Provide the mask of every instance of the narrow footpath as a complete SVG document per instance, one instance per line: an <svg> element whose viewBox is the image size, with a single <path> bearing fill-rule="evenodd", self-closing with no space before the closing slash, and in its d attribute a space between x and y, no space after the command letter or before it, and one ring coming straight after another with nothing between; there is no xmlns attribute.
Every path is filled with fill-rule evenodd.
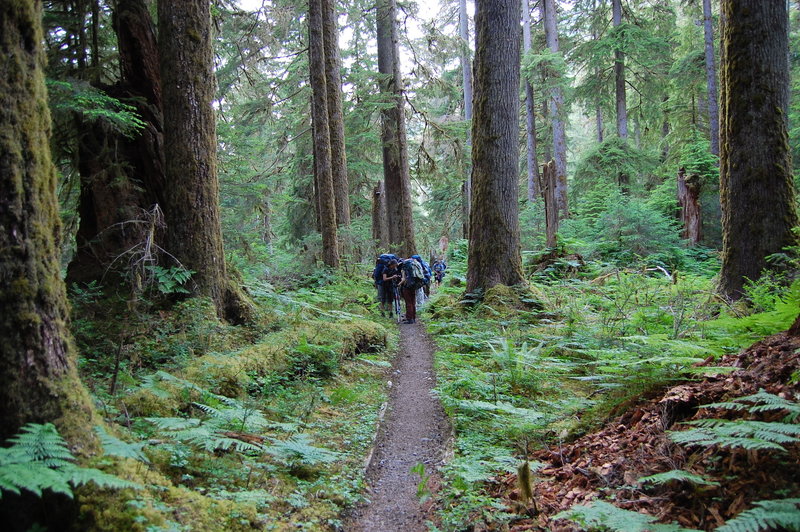
<svg viewBox="0 0 800 532"><path fill-rule="evenodd" d="M353 511L345 530L364 532L422 532L427 530L424 512L417 493L420 476L410 470L419 463L424 465L426 475L433 474L442 463L449 434L449 425L439 400L431 393L435 383L433 367L433 345L421 324L401 324L400 349L395 360L390 378L392 385L387 412L378 432L372 457L367 470L368 502Z"/></svg>

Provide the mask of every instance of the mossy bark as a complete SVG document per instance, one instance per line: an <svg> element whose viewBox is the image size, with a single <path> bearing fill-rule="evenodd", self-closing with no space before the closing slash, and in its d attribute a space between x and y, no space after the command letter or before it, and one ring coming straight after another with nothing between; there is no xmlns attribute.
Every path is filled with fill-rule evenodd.
<svg viewBox="0 0 800 532"><path fill-rule="evenodd" d="M620 44L616 44L614 52L615 94L617 121L617 132L619 137L623 139L628 139L627 101L626 96L625 65L625 55ZM616 29L620 27L622 23L622 15L621 0L612 0L612 26ZM617 32L616 38L619 39L623 38Z"/></svg>
<svg viewBox="0 0 800 532"><path fill-rule="evenodd" d="M159 46L164 116L164 144L166 177L165 210L168 238L168 250L185 268L196 271L192 278L194 293L212 297L221 317L235 323L251 320L253 308L243 291L229 279L224 256L220 221L219 190L216 162L217 147L214 112L212 106L215 87L211 43L210 3L206 0L190 0L178 2L159 0L158 5Z"/></svg>
<svg viewBox="0 0 800 532"><path fill-rule="evenodd" d="M337 217L331 158L330 128L327 93L323 28L323 0L309 0L309 10L308 23L310 80L312 91L312 112L315 170L315 180L322 238L323 252L323 262L328 266L335 268L339 266L339 257L337 239Z"/></svg>
<svg viewBox="0 0 800 532"><path fill-rule="evenodd" d="M349 184L348 177L341 89L341 62L338 43L338 21L336 3L332 0L322 0L322 29L324 44L324 55L327 108L329 120L329 133L331 153L332 176L335 200L337 226L350 226Z"/></svg>
<svg viewBox="0 0 800 532"><path fill-rule="evenodd" d="M396 0L379 0L377 4L377 39L379 71L381 75L381 92L392 105L381 111L384 179L388 219L389 245L391 250L407 257L417 252L413 227L409 169L404 111L404 96L400 71L398 43L396 24Z"/></svg>
<svg viewBox="0 0 800 532"><path fill-rule="evenodd" d="M567 218L569 214L567 190L567 148L564 115L564 95L561 87L556 81L552 86L548 103L549 116L551 125L553 142L553 160L556 174L555 185L555 195L559 218ZM554 54L559 54L559 45L556 2L552 0L544 0L543 4L545 37L548 48ZM559 76L558 72L550 72L554 76Z"/></svg>
<svg viewBox="0 0 800 532"><path fill-rule="evenodd" d="M476 3L476 40L474 101L472 165L473 169L472 178L473 189L470 221L467 290L488 289L498 284L513 285L525 282L521 265L519 222L518 217L519 103L520 27L519 23L520 1L483 0Z"/></svg>
<svg viewBox="0 0 800 532"><path fill-rule="evenodd" d="M79 208L80 224L76 237L77 250L68 270L68 282L85 282L107 278L111 264L123 269L138 261L142 256L123 256L146 249L156 249L146 244L154 235L149 224L143 222L149 220L155 204L163 206L165 185L159 60L154 23L143 0L130 0L115 5L113 20L121 69L121 81L110 87L98 87L110 95L131 103L146 126L133 137L127 137L101 122L79 123L78 169L81 176L81 188ZM122 271L123 277L133 272Z"/></svg>
<svg viewBox="0 0 800 532"><path fill-rule="evenodd" d="M725 0L720 4L723 21L721 77L722 91L720 146L720 186L723 234L723 248L719 290L727 296L736 299L741 297L745 279L758 279L769 255L779 252L785 247L797 243L791 229L798 224L792 175L791 154L789 147L787 117L789 88L788 45L788 20L786 3L780 0L753 2L746 0Z"/></svg>

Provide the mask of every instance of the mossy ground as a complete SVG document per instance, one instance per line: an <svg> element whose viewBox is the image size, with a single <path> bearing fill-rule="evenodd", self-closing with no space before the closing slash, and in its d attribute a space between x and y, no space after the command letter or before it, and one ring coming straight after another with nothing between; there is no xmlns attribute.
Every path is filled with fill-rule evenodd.
<svg viewBox="0 0 800 532"><path fill-rule="evenodd" d="M79 491L83 530L262 530L336 529L343 510L361 499L364 463L374 436L378 413L386 396L384 375L397 337L389 322L376 322L371 284L365 280L342 279L313 291L277 292L265 284L252 288L259 318L246 327L221 323L210 300L189 299L171 307L145 309L141 302L134 315L121 300L73 290L77 336L82 358L81 375L91 386L107 424L121 440L140 443L148 462L102 456L93 465L141 484L145 489L115 492L84 488ZM163 429L164 425L182 420L199 420L200 436ZM109 388L116 373L114 394ZM326 458L328 451L336 453L331 461Z"/></svg>

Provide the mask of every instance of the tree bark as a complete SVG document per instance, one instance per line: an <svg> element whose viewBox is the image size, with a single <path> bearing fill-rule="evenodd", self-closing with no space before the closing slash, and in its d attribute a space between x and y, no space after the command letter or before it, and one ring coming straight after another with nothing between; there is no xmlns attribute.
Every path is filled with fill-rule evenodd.
<svg viewBox="0 0 800 532"><path fill-rule="evenodd" d="M793 183L787 120L789 88L788 41L788 20L786 3L782 0L752 2L745 0L722 0L721 14L724 21L722 39L722 91L720 163L720 186L723 234L723 247L719 291L733 299L741 297L745 279L757 280L766 264L766 257L798 242L791 229L798 224Z"/></svg>
<svg viewBox="0 0 800 532"><path fill-rule="evenodd" d="M78 378L74 351L66 324L69 316L64 283L61 278L59 265L61 229L56 191L56 172L51 160L49 143L50 123L43 69L45 58L42 48L41 1L0 3L0 54L7 66L0 87L0 215L0 339L0 442L13 435L25 424L53 422L75 451L86 454L97 450L97 443L89 428L96 422L90 398Z"/></svg>
<svg viewBox="0 0 800 532"><path fill-rule="evenodd" d="M628 125L626 95L625 67L624 63L625 57L621 43L622 37L619 32L615 32L616 43L614 53L615 59L614 63L615 79L616 108L617 116L617 132L619 137L623 139L628 139ZM622 25L622 15L621 0L612 0L612 26L616 30Z"/></svg>
<svg viewBox="0 0 800 532"><path fill-rule="evenodd" d="M459 0L459 34L461 41L460 65L462 72L462 85L464 101L464 120L470 124L472 119L473 95L472 66L470 56L469 21L466 6L466 0ZM469 223L472 192L471 169L468 163L465 169L466 174L462 191L462 206L463 238L469 238ZM465 144L467 153L469 153L472 145L471 126L467 130L467 134Z"/></svg>
<svg viewBox="0 0 800 532"><path fill-rule="evenodd" d="M219 189L216 162L217 143L213 107L215 81L212 64L210 4L207 0L189 0L178 2L158 0L160 68L163 95L165 170L167 181L165 212L170 253L186 268L195 272L192 277L194 293L211 297L220 316L237 324L250 319L252 308L242 290L229 279L224 257L219 208Z"/></svg>
<svg viewBox="0 0 800 532"><path fill-rule="evenodd" d="M476 5L476 39L474 103L475 119L472 127L473 147L472 156L473 170L472 175L473 191L470 222L467 282L467 290L488 289L498 284L513 285L525 282L521 265L518 211L519 107L520 43L519 0L477 0Z"/></svg>
<svg viewBox="0 0 800 532"><path fill-rule="evenodd" d="M719 156L720 152L719 145L719 109L717 95L717 76L714 53L711 0L703 0L704 29L705 51L705 63L707 82L708 106L711 149L712 154Z"/></svg>
<svg viewBox="0 0 800 532"><path fill-rule="evenodd" d="M351 219L349 200L349 183L348 178L341 87L341 60L339 51L336 7L334 0L322 0L322 29L324 44L325 76L330 143L332 175L335 201L337 226L349 226Z"/></svg>
<svg viewBox="0 0 800 532"><path fill-rule="evenodd" d="M534 110L535 102L533 88L529 80L525 79L526 118L527 160L527 198L529 203L534 203L539 195L538 184L540 178L536 151L537 147L536 136L535 111ZM526 54L531 50L531 31L530 8L528 0L522 0L523 38L523 49Z"/></svg>
<svg viewBox="0 0 800 532"><path fill-rule="evenodd" d="M149 11L142 0L130 0L118 4L114 10L113 25L116 34L121 74L119 83L105 89L109 95L130 102L145 125L144 129L132 136L126 136L100 123L78 125L82 129L78 149L78 169L81 176L81 187L79 207L80 223L76 237L77 249L68 269L67 282L87 282L105 277L112 262L129 270L121 275L135 277L128 264L144 264L140 255L152 233L144 222L152 218L153 204L164 205L164 188L163 123L159 69L159 57L154 26Z"/></svg>
<svg viewBox="0 0 800 532"><path fill-rule="evenodd" d="M323 30L323 0L309 0L309 12L308 23L310 80L312 91L312 112L316 183L323 249L323 261L328 267L336 268L339 264L339 258L337 238L336 201L334 188L330 139L330 132Z"/></svg>
<svg viewBox="0 0 800 532"><path fill-rule="evenodd" d="M696 173L687 177L685 169L680 167L677 178L677 198L681 209L680 220L683 227L681 236L689 241L690 245L695 246L699 244L702 237L702 220L700 200L700 195L701 189L699 177Z"/></svg>
<svg viewBox="0 0 800 532"><path fill-rule="evenodd" d="M566 156L566 137L563 116L564 99L562 90L558 83L553 83L548 104L548 110L551 124L553 140L553 158L556 174L556 184L555 195L558 207L559 217L564 218L568 217L568 206L566 172L567 161ZM556 4L555 0L544 0L544 24L546 44L551 52L555 54L559 53ZM560 73L551 70L551 75L555 78L560 77Z"/></svg>
<svg viewBox="0 0 800 532"><path fill-rule="evenodd" d="M557 233L559 224L558 207L556 195L557 179L557 172L554 161L550 160L543 168L541 189L544 203L546 231L546 246L554 249L557 245Z"/></svg>
<svg viewBox="0 0 800 532"><path fill-rule="evenodd" d="M416 253L416 247L413 226L409 167L407 149L404 103L396 23L396 0L379 0L377 14L377 38L379 71L382 75L381 92L393 106L381 111L382 125L383 162L390 250L407 257Z"/></svg>
<svg viewBox="0 0 800 532"><path fill-rule="evenodd" d="M385 200L384 181L379 181L374 187L373 191L372 212L372 237L376 247L380 250L388 249L388 241L387 212Z"/></svg>

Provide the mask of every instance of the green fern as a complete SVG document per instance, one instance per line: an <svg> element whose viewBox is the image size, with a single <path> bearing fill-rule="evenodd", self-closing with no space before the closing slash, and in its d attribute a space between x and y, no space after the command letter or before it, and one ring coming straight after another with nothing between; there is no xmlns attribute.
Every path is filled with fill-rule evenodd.
<svg viewBox="0 0 800 532"><path fill-rule="evenodd" d="M742 512L733 519L716 529L717 532L757 532L767 529L784 529L792 531L800 531L800 499L768 500L754 502L755 508Z"/></svg>
<svg viewBox="0 0 800 532"><path fill-rule="evenodd" d="M107 433L104 428L100 426L96 426L95 431L98 435L103 446L104 451L106 455L133 459L145 463L150 463L148 457L144 454L142 450L146 442L139 442L129 443L121 440Z"/></svg>
<svg viewBox="0 0 800 532"><path fill-rule="evenodd" d="M54 425L49 423L43 425L31 423L22 428L21 433L7 440L14 444L6 448L0 448L0 498L3 490L20 495L21 490L27 490L40 497L45 489L72 497L72 488L92 482L103 488L121 489L126 488L141 489L140 485L117 477L96 469L79 467L73 463L74 459L65 442L58 433Z"/></svg>
<svg viewBox="0 0 800 532"><path fill-rule="evenodd" d="M306 434L296 434L285 440L272 439L273 445L266 450L279 460L290 467L303 466L314 466L334 462L339 458L340 454L329 450L312 445L310 436Z"/></svg>
<svg viewBox="0 0 800 532"><path fill-rule="evenodd" d="M673 481L685 482L697 485L718 486L719 482L710 481L698 475L681 470L672 470L665 472L639 478L639 483L658 485L666 484Z"/></svg>
<svg viewBox="0 0 800 532"><path fill-rule="evenodd" d="M788 400L774 394L769 393L761 389L755 394L734 399L733 401L707 404L702 408L718 408L739 411L746 410L751 413L759 413L771 411L787 411L788 414L784 421L793 422L800 416L800 404L796 402Z"/></svg>
<svg viewBox="0 0 800 532"><path fill-rule="evenodd" d="M564 519L577 523L588 530L608 530L620 532L698 532L691 529L683 528L676 524L661 524L655 523L657 518L636 512L622 509L603 501L594 501L589 505L574 505L569 509L554 516L553 520Z"/></svg>
<svg viewBox="0 0 800 532"><path fill-rule="evenodd" d="M670 438L676 443L689 446L717 446L725 448L742 448L748 450L774 450L780 452L787 452L782 444L793 443L800 441L800 425L774 422L766 422L746 420L701 419L685 423L698 428L670 433Z"/></svg>

